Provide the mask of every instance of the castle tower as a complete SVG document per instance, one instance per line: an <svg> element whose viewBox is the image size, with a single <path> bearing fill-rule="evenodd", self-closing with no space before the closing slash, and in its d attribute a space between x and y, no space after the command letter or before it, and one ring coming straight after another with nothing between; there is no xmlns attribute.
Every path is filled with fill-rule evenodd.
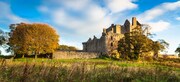
<svg viewBox="0 0 180 82"><path fill-rule="evenodd" d="M113 28L115 28L114 31L116 33L121 34L121 26L119 25L117 25Z"/></svg>
<svg viewBox="0 0 180 82"><path fill-rule="evenodd" d="M103 28L103 33L106 33L106 28Z"/></svg>
<svg viewBox="0 0 180 82"><path fill-rule="evenodd" d="M137 26L137 22L136 17L132 17L132 26Z"/></svg>
<svg viewBox="0 0 180 82"><path fill-rule="evenodd" d="M124 22L125 33L127 33L131 31L131 25L129 21L129 20L126 19L125 24Z"/></svg>

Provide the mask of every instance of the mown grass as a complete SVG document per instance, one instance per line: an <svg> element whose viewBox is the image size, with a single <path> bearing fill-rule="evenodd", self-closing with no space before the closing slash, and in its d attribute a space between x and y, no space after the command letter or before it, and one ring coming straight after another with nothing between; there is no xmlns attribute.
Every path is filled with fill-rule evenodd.
<svg viewBox="0 0 180 82"><path fill-rule="evenodd" d="M132 61L116 61L109 59L106 60L102 59L62 59L58 60L52 59L16 59L12 60L0 60L0 82L180 82L180 68L176 66L170 66L165 64L165 65L159 62Z"/></svg>

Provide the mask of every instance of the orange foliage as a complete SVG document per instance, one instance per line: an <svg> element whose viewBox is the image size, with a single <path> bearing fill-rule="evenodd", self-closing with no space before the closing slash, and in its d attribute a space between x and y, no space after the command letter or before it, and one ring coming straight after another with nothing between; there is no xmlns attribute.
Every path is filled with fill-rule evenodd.
<svg viewBox="0 0 180 82"><path fill-rule="evenodd" d="M58 39L59 37L54 29L49 26L50 25L44 24L27 24L23 23L19 25L18 25L14 31L13 30L13 34L11 38L10 39L10 44L13 48L14 52L17 54L25 54L29 55L36 54L34 55L49 53L55 52L54 51L57 47L58 49L58 41L59 41Z"/></svg>

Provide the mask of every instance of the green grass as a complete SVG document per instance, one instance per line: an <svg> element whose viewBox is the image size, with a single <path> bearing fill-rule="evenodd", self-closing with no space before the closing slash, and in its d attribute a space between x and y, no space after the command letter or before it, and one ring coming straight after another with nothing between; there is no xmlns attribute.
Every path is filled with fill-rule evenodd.
<svg viewBox="0 0 180 82"><path fill-rule="evenodd" d="M151 62L143 61L117 61L109 59L32 59L27 58L29 59L23 58L25 59L4 60L0 60L0 82L18 82L22 81L27 82L34 82L32 81L39 82L179 82L180 80L180 68L175 65L170 66L156 61Z"/></svg>

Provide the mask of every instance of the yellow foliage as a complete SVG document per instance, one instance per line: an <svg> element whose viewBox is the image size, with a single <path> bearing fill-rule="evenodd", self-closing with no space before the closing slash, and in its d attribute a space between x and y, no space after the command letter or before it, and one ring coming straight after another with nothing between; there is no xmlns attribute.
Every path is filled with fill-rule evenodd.
<svg viewBox="0 0 180 82"><path fill-rule="evenodd" d="M50 53L54 52L55 49L58 48L58 41L59 41L58 39L59 37L54 29L49 26L50 25L44 24L27 24L23 23L19 25L18 25L15 30L14 30L11 38L10 39L10 44L13 48L14 52L17 54L26 54L30 55L33 54Z"/></svg>
<svg viewBox="0 0 180 82"><path fill-rule="evenodd" d="M113 58L118 59L120 59L120 53L116 50L114 50L111 54Z"/></svg>

